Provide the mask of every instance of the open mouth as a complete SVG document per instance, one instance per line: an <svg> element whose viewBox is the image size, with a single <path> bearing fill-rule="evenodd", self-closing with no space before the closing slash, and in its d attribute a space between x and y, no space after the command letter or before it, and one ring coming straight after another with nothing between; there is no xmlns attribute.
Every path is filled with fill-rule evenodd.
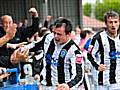
<svg viewBox="0 0 120 90"><path fill-rule="evenodd" d="M115 28L112 28L112 30L115 30Z"/></svg>

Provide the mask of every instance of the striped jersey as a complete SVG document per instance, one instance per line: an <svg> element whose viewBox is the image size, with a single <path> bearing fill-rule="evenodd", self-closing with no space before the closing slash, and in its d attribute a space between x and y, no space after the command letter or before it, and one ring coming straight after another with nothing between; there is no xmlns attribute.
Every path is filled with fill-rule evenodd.
<svg viewBox="0 0 120 90"><path fill-rule="evenodd" d="M95 35L92 40L91 44L93 47L90 54L89 52L88 54L88 58L92 64L95 68L97 70L93 70L93 72L94 78L96 82L95 83L99 85L108 85L116 83L120 83L120 37L119 33L118 36L114 38L111 38L111 37L107 35L106 31L105 30ZM98 69L99 64L105 64L106 66L106 70L104 71L97 71Z"/></svg>
<svg viewBox="0 0 120 90"><path fill-rule="evenodd" d="M54 34L50 34L46 36L43 44L44 52L43 64L43 68L40 74L42 78L41 84L47 86L55 86L62 83L66 83L68 84L70 88L76 85L79 85L82 80L83 76L82 62L83 58L79 49L79 48L71 39L66 43L62 45L58 45L54 42L53 35ZM39 42L38 41L37 46L41 44L41 42Z"/></svg>

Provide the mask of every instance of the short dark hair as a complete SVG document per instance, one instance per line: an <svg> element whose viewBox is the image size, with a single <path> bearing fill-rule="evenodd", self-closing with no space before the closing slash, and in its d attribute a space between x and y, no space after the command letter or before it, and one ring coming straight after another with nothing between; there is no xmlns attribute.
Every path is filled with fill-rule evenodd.
<svg viewBox="0 0 120 90"><path fill-rule="evenodd" d="M57 19L54 23L54 27L57 28L58 28L64 25L65 27L65 33L67 34L71 32L72 30L72 26L71 21L67 20L69 19L62 18Z"/></svg>
<svg viewBox="0 0 120 90"><path fill-rule="evenodd" d="M110 17L114 17L119 19L119 14L116 12L112 10L109 11L104 14L105 23L107 23L107 19Z"/></svg>
<svg viewBox="0 0 120 90"><path fill-rule="evenodd" d="M83 39L86 37L87 33L85 30L82 30L80 34L80 37Z"/></svg>

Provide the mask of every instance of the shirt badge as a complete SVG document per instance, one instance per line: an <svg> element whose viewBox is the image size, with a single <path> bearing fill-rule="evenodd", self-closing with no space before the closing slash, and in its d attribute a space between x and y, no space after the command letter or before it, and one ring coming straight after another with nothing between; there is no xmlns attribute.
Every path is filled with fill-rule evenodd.
<svg viewBox="0 0 120 90"><path fill-rule="evenodd" d="M67 51L64 49L62 49L60 53L60 55L62 58L66 55Z"/></svg>

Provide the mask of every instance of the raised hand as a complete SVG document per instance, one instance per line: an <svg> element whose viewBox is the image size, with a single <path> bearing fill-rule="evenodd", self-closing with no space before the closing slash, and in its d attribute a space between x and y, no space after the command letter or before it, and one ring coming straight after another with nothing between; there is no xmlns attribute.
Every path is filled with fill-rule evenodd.
<svg viewBox="0 0 120 90"><path fill-rule="evenodd" d="M7 37L10 39L11 39L15 36L17 29L16 31L17 25L15 24L10 25L6 30L5 29Z"/></svg>
<svg viewBox="0 0 120 90"><path fill-rule="evenodd" d="M32 16L37 17L38 17L38 13L36 9L36 8L33 7L29 9L29 12Z"/></svg>
<svg viewBox="0 0 120 90"><path fill-rule="evenodd" d="M14 51L14 52L11 56L10 61L11 59L11 63L15 63L16 64L20 62L21 61L22 62L26 62L26 60L29 54L29 49L24 50L26 51L21 51L21 48L18 48L18 49Z"/></svg>

